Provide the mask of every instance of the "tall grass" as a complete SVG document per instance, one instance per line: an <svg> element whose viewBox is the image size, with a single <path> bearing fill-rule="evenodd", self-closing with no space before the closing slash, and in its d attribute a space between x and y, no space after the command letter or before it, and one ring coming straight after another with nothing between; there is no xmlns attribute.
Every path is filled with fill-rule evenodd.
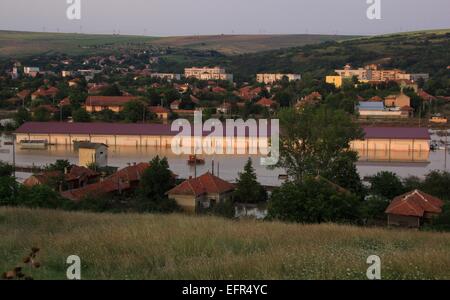
<svg viewBox="0 0 450 300"><path fill-rule="evenodd" d="M82 279L366 279L366 258L374 253L382 258L382 279L450 279L450 234L366 228L329 224L313 225L286 224L277 222L233 221L212 217L199 217L179 215L100 214L12 208L0 208L0 272L12 269L25 251L34 246L40 248L41 268L32 274L35 279L64 279L66 272L66 258L73 254L80 256L82 263Z"/></svg>

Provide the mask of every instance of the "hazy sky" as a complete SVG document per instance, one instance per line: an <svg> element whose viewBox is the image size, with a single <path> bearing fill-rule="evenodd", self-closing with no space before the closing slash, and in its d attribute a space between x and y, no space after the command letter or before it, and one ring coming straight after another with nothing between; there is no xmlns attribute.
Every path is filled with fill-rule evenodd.
<svg viewBox="0 0 450 300"><path fill-rule="evenodd" d="M351 34L375 34L405 31L442 28L450 28L450 0L381 0L381 20L369 20L366 16L366 11L369 6L365 0L159 0L81 0L81 20L69 21L66 16L67 0L0 0L0 29L7 30L48 31L95 33L113 33L164 36L173 35L222 34L256 34L260 33L275 34L301 34L306 33Z"/></svg>

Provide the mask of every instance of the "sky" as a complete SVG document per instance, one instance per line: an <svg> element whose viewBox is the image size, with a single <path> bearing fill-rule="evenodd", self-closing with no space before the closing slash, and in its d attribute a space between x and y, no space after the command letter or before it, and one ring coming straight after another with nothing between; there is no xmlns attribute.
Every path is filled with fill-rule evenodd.
<svg viewBox="0 0 450 300"><path fill-rule="evenodd" d="M367 35L430 29L450 28L450 0L0 0L0 30L40 31L53 32L110 33L156 36L227 34L361 34ZM81 1L81 20L68 20L66 13L68 6L67 1ZM370 20L367 16L366 12L370 5L365 1L381 1L381 19Z"/></svg>

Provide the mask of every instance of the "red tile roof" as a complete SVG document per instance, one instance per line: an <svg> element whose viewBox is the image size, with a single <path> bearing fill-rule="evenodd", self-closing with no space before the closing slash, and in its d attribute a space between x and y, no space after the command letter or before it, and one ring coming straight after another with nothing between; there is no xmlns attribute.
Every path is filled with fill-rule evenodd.
<svg viewBox="0 0 450 300"><path fill-rule="evenodd" d="M256 102L256 104L262 106L271 107L273 105L277 103L272 100L267 98L261 98L260 100Z"/></svg>
<svg viewBox="0 0 450 300"><path fill-rule="evenodd" d="M152 106L148 108L149 111L155 113L155 114L160 113L169 113L170 111L168 109L161 106Z"/></svg>
<svg viewBox="0 0 450 300"><path fill-rule="evenodd" d="M235 189L234 185L218 177L213 175L209 171L199 177L186 180L166 193L169 195L189 195L200 196L206 194L219 194L231 191Z"/></svg>
<svg viewBox="0 0 450 300"><path fill-rule="evenodd" d="M61 195L65 198L75 201L79 201L89 196L100 196L115 192L127 190L138 184L140 180L142 175L146 169L150 167L150 163L140 163L135 165L124 168L115 173L101 181L97 183L91 184L84 187L67 191L62 192Z"/></svg>
<svg viewBox="0 0 450 300"><path fill-rule="evenodd" d="M388 214L410 216L423 217L427 213L431 213L438 214L442 212L443 201L437 198L418 190L415 190L399 196L393 199L393 200L386 210L385 212Z"/></svg>
<svg viewBox="0 0 450 300"><path fill-rule="evenodd" d="M122 106L131 101L136 100L139 98L135 96L88 96L85 103L88 106Z"/></svg>

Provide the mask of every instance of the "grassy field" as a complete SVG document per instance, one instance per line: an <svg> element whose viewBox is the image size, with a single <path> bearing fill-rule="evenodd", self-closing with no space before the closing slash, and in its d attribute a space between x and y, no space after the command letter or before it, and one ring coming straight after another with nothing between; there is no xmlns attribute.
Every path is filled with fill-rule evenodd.
<svg viewBox="0 0 450 300"><path fill-rule="evenodd" d="M173 47L188 48L198 50L215 50L227 54L237 54L255 52L317 43L332 40L342 40L352 38L351 36L319 35L226 35L204 36L158 37L133 36L121 35L102 35L67 33L44 33L32 32L0 31L0 57L19 57L50 52L59 52L72 55L83 54L99 54L108 51L109 48L122 45L135 44L140 45L145 44L166 47L168 46Z"/></svg>
<svg viewBox="0 0 450 300"><path fill-rule="evenodd" d="M35 279L64 279L66 267L65 263L66 257L73 254L80 255L82 262L82 278L87 279L365 279L367 257L373 254L380 255L382 262L382 278L387 279L450 279L450 234L363 228L330 224L311 225L286 224L277 222L233 221L211 217L193 217L182 215L94 214L12 208L0 208L0 272L12 269L33 246L41 248L39 259L43 267L32 272Z"/></svg>
<svg viewBox="0 0 450 300"><path fill-rule="evenodd" d="M322 35L302 35L222 35L200 36L189 36L169 37L157 39L151 43L155 45L177 47L201 50L215 50L227 55L234 55L287 48L319 43L327 41L339 41L354 38L356 36Z"/></svg>
<svg viewBox="0 0 450 300"><path fill-rule="evenodd" d="M30 55L41 54L49 52L59 52L71 55L86 54L94 54L106 51L103 47L108 46L113 46L124 45L130 43L147 43L154 38L140 36L112 35L99 35L87 34L65 33L49 33L27 32L5 31L0 31L0 57L21 57Z"/></svg>

